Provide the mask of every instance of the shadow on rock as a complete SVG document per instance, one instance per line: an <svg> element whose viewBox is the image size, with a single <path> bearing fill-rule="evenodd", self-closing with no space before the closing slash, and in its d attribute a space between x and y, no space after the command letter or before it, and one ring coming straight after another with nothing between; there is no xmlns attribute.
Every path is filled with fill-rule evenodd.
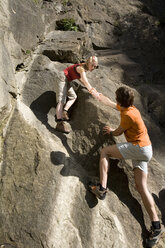
<svg viewBox="0 0 165 248"><path fill-rule="evenodd" d="M103 136L101 130L97 136L97 142L90 150L87 154L80 154L80 151L75 152L71 149L68 143L67 137L65 134L57 132L54 128L49 125L48 120L48 114L51 108L56 106L56 95L53 91L48 91L43 94L30 105L31 109L38 119L46 126L49 131L55 135L60 138L63 145L69 154L68 158L65 153L58 151L51 151L50 158L52 163L57 166L64 165L60 172L62 176L74 176L78 177L83 184L86 189L86 194L85 199L90 209L96 206L98 202L97 198L91 194L88 190L88 182L99 176L99 169L98 162L95 163L95 161L99 161L99 149L106 143L106 139ZM124 171L117 166L119 160L112 160L110 171L109 180L110 184L108 184L109 189L115 193L119 198L128 208L134 217L138 222L141 226L142 230L142 236L144 240L148 232L147 231L144 222L141 206L135 198L133 198L129 189L127 176ZM111 144L115 141L111 140Z"/></svg>
<svg viewBox="0 0 165 248"><path fill-rule="evenodd" d="M71 151L68 145L67 144L67 139L65 134L57 132L48 122L48 114L51 109L52 108L56 108L56 93L52 91L47 91L37 98L36 100L31 103L30 108L33 112L37 118L37 119L41 121L42 125L43 123L49 131L54 134L61 139L62 142L64 146L68 151L70 153ZM55 115L54 118L54 125L55 123Z"/></svg>
<svg viewBox="0 0 165 248"><path fill-rule="evenodd" d="M80 181L84 184L84 186L86 189L86 194L85 198L89 208L92 208L96 206L98 202L97 198L91 194L88 190L88 185L87 187L89 180L90 180L88 176L86 176L85 172L84 172L82 167L74 160L69 157L66 157L65 153L59 151L55 152L56 151L50 153L51 162L56 166L62 165L63 163L64 167L61 169L60 174L63 176L74 176L78 177Z"/></svg>
<svg viewBox="0 0 165 248"><path fill-rule="evenodd" d="M127 206L131 213L140 225L142 229L142 237L144 241L147 236L148 232L145 225L143 215L142 209L140 204L139 203L132 195L129 188L129 184L127 176L122 168L119 168L117 165L119 161L115 159L116 160L111 160L110 167L108 182L108 188L116 194L123 203Z"/></svg>
<svg viewBox="0 0 165 248"><path fill-rule="evenodd" d="M159 209L161 213L162 217L162 222L164 226L165 224L165 189L162 189L159 193L159 197L157 197L154 193L153 195L155 202Z"/></svg>
<svg viewBox="0 0 165 248"><path fill-rule="evenodd" d="M142 237L144 241L148 233L146 229L143 217L143 214L141 206L137 200L132 196L129 189L127 176L124 171L124 170L120 168L117 166L118 160L112 160L111 163L111 167L108 181L111 183L108 183L108 188L116 194L123 203L127 206L131 213L140 225L142 229ZM84 173L78 164L71 160L71 158L66 157L64 153L60 152L51 152L51 160L53 164L57 166L61 164L64 164L64 166L60 172L62 176L77 176L84 185L86 189L86 194L85 198L90 209L96 206L98 202L97 198L91 193L88 190L87 184L91 178Z"/></svg>
<svg viewBox="0 0 165 248"><path fill-rule="evenodd" d="M139 203L132 195L129 188L129 184L127 176L122 168L119 168L117 165L119 161L117 160L111 160L111 164L109 173L108 184L108 188L116 194L123 203L127 206L131 213L140 225L142 229L142 235L143 241L145 244L145 240L148 234L144 221L142 209L140 204Z"/></svg>
<svg viewBox="0 0 165 248"><path fill-rule="evenodd" d="M32 103L30 106L30 108L36 116L42 123L46 125L49 130L49 126L52 127L49 125L48 124L48 117L47 115L50 110L52 107L56 107L56 94L52 91L48 91L44 93L34 101ZM50 130L51 132L51 129Z"/></svg>

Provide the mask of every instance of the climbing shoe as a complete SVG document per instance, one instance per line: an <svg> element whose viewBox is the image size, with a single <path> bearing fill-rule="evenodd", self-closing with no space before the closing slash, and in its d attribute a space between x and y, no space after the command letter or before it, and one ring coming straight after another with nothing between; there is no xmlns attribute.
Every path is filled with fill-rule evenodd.
<svg viewBox="0 0 165 248"><path fill-rule="evenodd" d="M104 200L106 196L107 190L108 189L101 190L100 187L101 186L100 183L95 183L89 182L88 186L90 191L91 192L98 198L101 200Z"/></svg>
<svg viewBox="0 0 165 248"><path fill-rule="evenodd" d="M70 129L67 124L63 121L57 121L56 130L60 132L68 134L68 132L69 134L71 130Z"/></svg>
<svg viewBox="0 0 165 248"><path fill-rule="evenodd" d="M161 237L165 236L165 230L164 228L156 229L155 229L151 226L150 232L149 236L146 241L146 247L148 248L152 247L156 244L157 244Z"/></svg>
<svg viewBox="0 0 165 248"><path fill-rule="evenodd" d="M63 112L62 116L63 114L63 120L65 121L69 121L70 119L68 113L68 111L64 109Z"/></svg>

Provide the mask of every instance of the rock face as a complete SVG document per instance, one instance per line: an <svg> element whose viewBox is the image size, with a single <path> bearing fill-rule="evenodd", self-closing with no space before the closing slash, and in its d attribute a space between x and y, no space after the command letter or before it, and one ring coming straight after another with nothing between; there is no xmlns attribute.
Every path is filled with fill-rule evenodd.
<svg viewBox="0 0 165 248"><path fill-rule="evenodd" d="M131 161L125 161L111 160L111 167L109 175L108 187L109 191L105 201L97 200L87 189L88 180L97 180L99 176L99 151L104 146L122 141L124 137L103 136L102 131L103 125L108 124L117 127L120 118L118 112L102 105L93 98L82 85L74 84L78 99L70 111L72 132L68 135L62 134L55 131L56 83L63 69L70 64L82 61L91 54L96 54L99 58L99 68L87 75L92 86L115 101L115 90L124 83L135 90L135 104L141 112L149 131L154 150L154 155L149 165L149 173L148 184L156 203L157 209L161 222L165 224L165 170L164 166L165 150L165 137L164 130L165 126L164 83L165 78L164 69L164 58L165 54L164 41L164 1L145 1L127 0L117 1L105 0L77 1L31 0L18 1L6 0L0 3L0 108L0 197L0 248L49 248L105 248L109 247L118 248L142 248L150 225L150 220L135 189ZM74 19L78 32L72 31L57 30L57 21ZM165 247L165 239L161 239L157 247L161 248Z"/></svg>

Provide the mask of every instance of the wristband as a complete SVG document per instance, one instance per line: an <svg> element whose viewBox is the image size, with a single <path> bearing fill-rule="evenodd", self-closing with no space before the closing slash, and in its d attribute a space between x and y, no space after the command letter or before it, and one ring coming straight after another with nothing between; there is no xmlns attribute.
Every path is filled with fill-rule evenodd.
<svg viewBox="0 0 165 248"><path fill-rule="evenodd" d="M91 88L89 91L90 95L94 89L95 88Z"/></svg>
<svg viewBox="0 0 165 248"><path fill-rule="evenodd" d="M92 94L92 91L96 89L95 88L91 88L89 91L90 94Z"/></svg>

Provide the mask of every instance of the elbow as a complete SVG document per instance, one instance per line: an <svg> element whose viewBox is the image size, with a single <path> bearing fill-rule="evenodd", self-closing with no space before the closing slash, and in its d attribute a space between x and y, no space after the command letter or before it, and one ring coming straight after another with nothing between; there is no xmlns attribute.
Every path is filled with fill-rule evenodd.
<svg viewBox="0 0 165 248"><path fill-rule="evenodd" d="M123 134L123 132L119 132L118 135L119 136Z"/></svg>
<svg viewBox="0 0 165 248"><path fill-rule="evenodd" d="M122 135L123 132L116 131L112 131L114 132L111 132L113 136L118 136Z"/></svg>
<svg viewBox="0 0 165 248"><path fill-rule="evenodd" d="M122 135L123 133L123 131L121 131L120 130L119 135Z"/></svg>

